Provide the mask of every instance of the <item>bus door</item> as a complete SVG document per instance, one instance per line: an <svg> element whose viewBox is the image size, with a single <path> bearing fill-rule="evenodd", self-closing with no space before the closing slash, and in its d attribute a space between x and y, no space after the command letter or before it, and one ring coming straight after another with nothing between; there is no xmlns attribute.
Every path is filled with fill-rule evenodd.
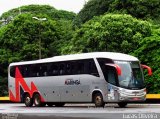
<svg viewBox="0 0 160 119"><path fill-rule="evenodd" d="M118 79L117 75L116 70L114 67L110 66L105 65L107 66L105 66L105 70L106 74L105 72L105 78L107 82L107 87L108 95L107 93L108 101L109 102L117 102L119 98L118 87L117 88L118 84Z"/></svg>

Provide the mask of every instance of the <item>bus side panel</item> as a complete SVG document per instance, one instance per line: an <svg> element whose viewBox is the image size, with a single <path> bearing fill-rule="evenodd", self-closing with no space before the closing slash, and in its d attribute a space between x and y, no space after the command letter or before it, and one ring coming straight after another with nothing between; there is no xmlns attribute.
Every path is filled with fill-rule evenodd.
<svg viewBox="0 0 160 119"><path fill-rule="evenodd" d="M44 98L46 102L60 102L60 94L59 89L61 84L62 85L60 81L58 76L49 76L47 77L39 77L31 78L35 81L34 82L38 88L39 89L39 93L41 93L41 94Z"/></svg>
<svg viewBox="0 0 160 119"><path fill-rule="evenodd" d="M16 96L15 83L15 78L14 78L10 76L8 76L8 85L9 97L10 101L16 101L14 97L15 96ZM19 102L18 99L17 101Z"/></svg>
<svg viewBox="0 0 160 119"><path fill-rule="evenodd" d="M89 75L88 75L80 74L82 75L77 75L65 76L61 77L61 79L63 82L63 84L60 89L61 95L61 101L64 102L91 102L90 87L92 79L93 81L93 76ZM69 83L71 82L65 84L65 83L67 80L72 81L74 82L72 83L73 82Z"/></svg>
<svg viewBox="0 0 160 119"><path fill-rule="evenodd" d="M34 78L23 78L23 77L19 69L17 68L19 67L16 67L15 74L15 78L11 78L9 75L9 92L10 100L16 102L21 102L22 97L24 92L25 92L29 93L32 98L33 93L35 92L39 92L39 91L36 85L35 84ZM42 93L38 93L41 95L41 101L44 102L45 100L41 94Z"/></svg>

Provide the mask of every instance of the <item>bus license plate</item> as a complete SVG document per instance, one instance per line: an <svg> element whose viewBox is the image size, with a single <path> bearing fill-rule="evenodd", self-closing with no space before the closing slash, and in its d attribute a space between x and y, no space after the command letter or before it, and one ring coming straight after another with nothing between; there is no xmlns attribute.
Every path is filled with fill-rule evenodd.
<svg viewBox="0 0 160 119"><path fill-rule="evenodd" d="M136 97L131 100L136 100L134 101L139 100L141 99Z"/></svg>

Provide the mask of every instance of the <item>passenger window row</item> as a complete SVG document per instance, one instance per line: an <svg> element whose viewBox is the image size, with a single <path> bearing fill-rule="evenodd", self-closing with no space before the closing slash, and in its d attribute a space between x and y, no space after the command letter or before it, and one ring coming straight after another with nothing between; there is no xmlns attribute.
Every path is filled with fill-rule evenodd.
<svg viewBox="0 0 160 119"><path fill-rule="evenodd" d="M51 76L68 75L84 74L88 74L96 76L99 76L98 73L95 63L93 59L84 59L82 60L75 60L69 61L57 62L43 63L33 64L25 65L11 66L10 69L10 75L13 77L15 77L15 68L18 67L23 77L36 77Z"/></svg>

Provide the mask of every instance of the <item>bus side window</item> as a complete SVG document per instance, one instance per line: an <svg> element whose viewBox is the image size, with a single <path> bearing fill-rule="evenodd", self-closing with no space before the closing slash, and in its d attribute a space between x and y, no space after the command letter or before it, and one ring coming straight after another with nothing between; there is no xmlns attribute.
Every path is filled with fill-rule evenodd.
<svg viewBox="0 0 160 119"><path fill-rule="evenodd" d="M24 66L22 65L18 65L20 66L17 66L21 75L22 75L23 78L24 76Z"/></svg>
<svg viewBox="0 0 160 119"><path fill-rule="evenodd" d="M108 83L110 83L114 85L117 85L116 74L116 72L114 68L112 67L107 67L106 65L107 71L107 75L108 75L107 79Z"/></svg>
<svg viewBox="0 0 160 119"><path fill-rule="evenodd" d="M92 75L100 77L99 76L98 71L95 63L93 59L91 60L89 60L88 63L88 69L87 69L89 74Z"/></svg>
<svg viewBox="0 0 160 119"><path fill-rule="evenodd" d="M110 71L108 72L109 67L104 64L108 63L112 63L114 62L110 59L102 58L97 58L99 64L103 73L104 77L106 81L111 83L114 84L115 84L115 81L111 81L113 80L117 80L115 78L117 78L112 75L113 73ZM111 78L112 76L113 78ZM112 69L112 71L113 71L113 70ZM112 74L111 75L111 73L112 73ZM115 76L116 76L116 75L115 74Z"/></svg>
<svg viewBox="0 0 160 119"><path fill-rule="evenodd" d="M65 75L65 65L64 64L60 64L59 69L59 74L61 75Z"/></svg>
<svg viewBox="0 0 160 119"><path fill-rule="evenodd" d="M66 75L71 75L71 66L70 62L67 62L66 65Z"/></svg>
<svg viewBox="0 0 160 119"><path fill-rule="evenodd" d="M39 77L40 76L39 72L40 68L39 64L34 64L36 65L32 65L31 68L31 77Z"/></svg>
<svg viewBox="0 0 160 119"><path fill-rule="evenodd" d="M17 66L11 66L10 69L10 75L11 77L15 77L15 67Z"/></svg>
<svg viewBox="0 0 160 119"><path fill-rule="evenodd" d="M70 63L71 67L71 75L73 75L77 74L76 65L77 63L75 61L71 61Z"/></svg>
<svg viewBox="0 0 160 119"><path fill-rule="evenodd" d="M84 74L84 63L85 62L82 61L78 62L77 66L77 70L78 72L76 73L80 74Z"/></svg>
<svg viewBox="0 0 160 119"><path fill-rule="evenodd" d="M23 68L23 77L29 77L29 66L28 65L24 65Z"/></svg>
<svg viewBox="0 0 160 119"><path fill-rule="evenodd" d="M58 66L54 64L52 64L49 69L49 76L57 76L58 74Z"/></svg>
<svg viewBox="0 0 160 119"><path fill-rule="evenodd" d="M39 75L42 76L47 76L47 66L44 64L40 66L40 68Z"/></svg>

